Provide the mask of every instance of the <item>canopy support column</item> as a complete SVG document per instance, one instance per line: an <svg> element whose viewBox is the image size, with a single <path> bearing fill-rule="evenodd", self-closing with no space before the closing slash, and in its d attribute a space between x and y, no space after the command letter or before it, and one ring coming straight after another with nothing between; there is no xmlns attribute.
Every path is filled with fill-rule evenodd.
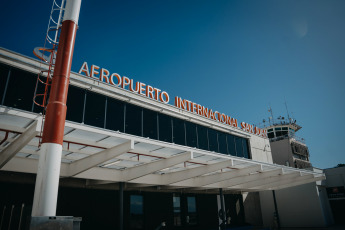
<svg viewBox="0 0 345 230"><path fill-rule="evenodd" d="M124 182L119 182L119 230L123 230L123 194L124 188L123 190L124 184Z"/></svg>
<svg viewBox="0 0 345 230"><path fill-rule="evenodd" d="M275 209L275 213L274 218L278 219L277 220L278 229L281 229L279 215L277 205L275 193L275 190L272 190L273 197Z"/></svg>
<svg viewBox="0 0 345 230"><path fill-rule="evenodd" d="M221 215L220 215L222 222L220 226L220 229L223 230L227 229L226 228L226 223L225 208L224 197L222 188L219 188L220 201L221 207L221 211L220 209Z"/></svg>

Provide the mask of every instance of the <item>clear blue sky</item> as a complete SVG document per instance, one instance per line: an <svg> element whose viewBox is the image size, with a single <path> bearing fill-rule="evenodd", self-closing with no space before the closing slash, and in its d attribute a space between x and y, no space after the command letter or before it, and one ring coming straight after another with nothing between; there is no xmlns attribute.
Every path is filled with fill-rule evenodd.
<svg viewBox="0 0 345 230"><path fill-rule="evenodd" d="M340 163L345 163L345 152L343 146L345 127L345 31L345 1L323 0L250 1L242 0L237 1L167 0L107 1L83 0L81 10L72 70L77 72L84 61L167 91L172 99L178 96L219 111L248 123L257 124L269 116L268 106L271 105L275 116L286 116L284 101L286 99L289 110L302 128L297 134L305 138L310 150L311 160L314 166L322 168L332 167ZM1 27L0 46L33 57L33 47L43 46L52 1L2 1L0 12L0 23Z"/></svg>

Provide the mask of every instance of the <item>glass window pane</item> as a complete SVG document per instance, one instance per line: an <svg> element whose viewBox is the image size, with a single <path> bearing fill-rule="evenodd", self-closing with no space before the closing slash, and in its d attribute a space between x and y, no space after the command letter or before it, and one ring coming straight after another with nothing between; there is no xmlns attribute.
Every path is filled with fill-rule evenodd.
<svg viewBox="0 0 345 230"><path fill-rule="evenodd" d="M174 226L181 226L181 201L180 197L174 194L173 197L173 204L174 220Z"/></svg>
<svg viewBox="0 0 345 230"><path fill-rule="evenodd" d="M143 196L139 195L131 195L130 198L130 213L135 215L142 214L143 214Z"/></svg>
<svg viewBox="0 0 345 230"><path fill-rule="evenodd" d="M295 131L291 129L290 128L289 133L292 137L293 136L295 135Z"/></svg>
<svg viewBox="0 0 345 230"><path fill-rule="evenodd" d="M124 132L124 103L115 99L107 97L107 105L106 124L106 129L108 129L116 131Z"/></svg>
<svg viewBox="0 0 345 230"><path fill-rule="evenodd" d="M173 209L174 213L179 213L181 212L180 201L180 197L178 197L174 196L173 199Z"/></svg>
<svg viewBox="0 0 345 230"><path fill-rule="evenodd" d="M16 68L12 68L7 90L5 97L4 105L15 108L22 109L28 111L32 111L33 101L37 78L37 75Z"/></svg>
<svg viewBox="0 0 345 230"><path fill-rule="evenodd" d="M208 150L208 143L207 128L203 126L197 125L198 139L198 147L201 149Z"/></svg>
<svg viewBox="0 0 345 230"><path fill-rule="evenodd" d="M186 145L192 147L197 147L197 135L196 124L189 122L185 121L186 129Z"/></svg>
<svg viewBox="0 0 345 230"><path fill-rule="evenodd" d="M233 156L236 156L235 141L235 137L233 135L229 134L227 134L227 139L228 149L228 153Z"/></svg>
<svg viewBox="0 0 345 230"><path fill-rule="evenodd" d="M143 227L143 196L139 195L131 195L130 198L130 228L133 229L142 229Z"/></svg>
<svg viewBox="0 0 345 230"><path fill-rule="evenodd" d="M218 132L218 140L219 148L219 152L224 154L228 154L227 149L227 147L226 134L222 132Z"/></svg>
<svg viewBox="0 0 345 230"><path fill-rule="evenodd" d="M196 201L195 197L187 197L188 213L191 213L196 212Z"/></svg>
<svg viewBox="0 0 345 230"><path fill-rule="evenodd" d="M217 131L212 129L208 129L208 133L209 145L209 150L211 151L218 152L218 144L217 135Z"/></svg>
<svg viewBox="0 0 345 230"><path fill-rule="evenodd" d="M142 136L142 108L139 107L131 104L126 103L126 110L125 129L125 133L126 133L138 136Z"/></svg>
<svg viewBox="0 0 345 230"><path fill-rule="evenodd" d="M187 217L187 221L186 221L188 225L193 225L197 224L197 218L196 205L196 201L195 197L187 197L187 213L188 211Z"/></svg>
<svg viewBox="0 0 345 230"><path fill-rule="evenodd" d="M105 112L105 107L106 97L102 95L92 92L87 91L86 95L85 112L84 119L84 123L90 125L98 127L104 128Z"/></svg>
<svg viewBox="0 0 345 230"><path fill-rule="evenodd" d="M245 158L249 159L250 158L249 155L248 140L244 138L242 140L243 149L243 153L244 157Z"/></svg>
<svg viewBox="0 0 345 230"><path fill-rule="evenodd" d="M71 85L69 87L67 101L67 113L66 118L67 120L81 123L83 118L84 104L85 94L85 90Z"/></svg>
<svg viewBox="0 0 345 230"><path fill-rule="evenodd" d="M184 121L180 119L176 118L172 118L173 124L173 143L181 145L185 145L185 130Z"/></svg>
<svg viewBox="0 0 345 230"><path fill-rule="evenodd" d="M151 111L152 110L143 109L143 135L144 137L148 137L152 139L156 139L158 138L157 125L157 112Z"/></svg>
<svg viewBox="0 0 345 230"><path fill-rule="evenodd" d="M168 116L163 114L157 114L159 115L158 120L159 118L159 140L167 142L172 142L172 130L171 117Z"/></svg>
<svg viewBox="0 0 345 230"><path fill-rule="evenodd" d="M244 157L243 153L242 138L238 137L235 137L236 148L236 152L238 157Z"/></svg>
<svg viewBox="0 0 345 230"><path fill-rule="evenodd" d="M0 64L0 105L2 102L3 96L5 89L6 84L8 76L9 69L10 67L6 65L2 64Z"/></svg>

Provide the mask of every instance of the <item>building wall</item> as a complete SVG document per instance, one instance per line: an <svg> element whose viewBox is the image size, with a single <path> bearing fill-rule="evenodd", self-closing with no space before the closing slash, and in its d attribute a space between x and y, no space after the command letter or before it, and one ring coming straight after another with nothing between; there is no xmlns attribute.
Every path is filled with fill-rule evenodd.
<svg viewBox="0 0 345 230"><path fill-rule="evenodd" d="M250 155L253 160L268 163L272 163L272 158L269 145L269 140L258 136L254 134L245 132L240 129L240 120L238 120L239 127L237 128L203 117L191 112L181 110L175 106L157 101L121 88L112 86L97 79L84 76L75 72L71 72L70 81L69 96L67 102L67 120L97 127L94 117L98 116L103 121L99 127L131 134L147 137L177 144L185 145L211 151L248 158L243 154L235 154L224 151L224 148L211 148L211 144L207 148L207 141L200 141L199 145L204 142L206 147L201 147L194 144L188 144L188 136L186 137L187 144L178 142L172 137L168 140L157 138L157 134L153 137L149 135L145 135L145 126L142 134L137 134L136 129L127 131L117 127L109 128L105 125L101 125L104 123L104 112L100 116L99 111L104 111L104 106L105 97L125 103L131 107L139 106L140 109L145 109L162 116L166 115L177 121L202 126L210 131L207 136L211 133L217 133L219 140L219 135L225 133L243 139L248 140L250 147ZM6 83L8 76L9 66L14 67L9 79L10 83L9 86L17 86L16 89L21 87L21 105L15 96L19 94L16 90L7 90L6 94L13 92L13 97L7 96L2 106L6 106L35 113L43 112L32 103L32 95L34 95L37 74L43 64L34 59L0 48L0 65L4 67L2 72L0 72L0 80ZM20 72L20 81L14 78L15 72ZM3 94L5 84L0 84L0 94ZM101 109L94 109L87 104L98 106L102 105ZM102 103L96 102L96 97L102 99ZM83 116L83 113L78 111L84 111L90 116ZM85 109L81 101L85 100L86 97ZM126 119L133 121L138 121L138 119ZM108 119L105 123L110 126ZM86 96L84 90L88 88ZM120 124L124 127L129 124ZM94 104L90 99L94 99ZM97 111L97 115L92 113ZM121 119L112 119L118 121ZM88 117L91 117L88 122ZM217 138L212 139L217 141ZM70 96L74 93L73 97Z"/></svg>
<svg viewBox="0 0 345 230"><path fill-rule="evenodd" d="M325 169L324 171L326 175L327 179L324 184L328 187L332 187L345 186L345 167L337 167L339 168L335 168Z"/></svg>
<svg viewBox="0 0 345 230"><path fill-rule="evenodd" d="M326 188L322 186L318 186L319 195L322 207L322 209L325 221L328 226L334 224L334 218L332 212L331 206L329 201L328 198Z"/></svg>
<svg viewBox="0 0 345 230"><path fill-rule="evenodd" d="M260 197L258 192L251 192L249 193L243 193L243 201L245 217L245 222L251 225L256 226L262 226L263 222L262 221L261 214Z"/></svg>
<svg viewBox="0 0 345 230"><path fill-rule="evenodd" d="M260 205L260 200L259 193L243 193L243 202L245 213L245 222L254 226L262 226L261 210ZM256 161L268 163L273 163L270 145L269 143L269 139L265 139L254 136L251 136L250 141L250 145L251 149L252 159Z"/></svg>
<svg viewBox="0 0 345 230"><path fill-rule="evenodd" d="M345 188L345 167L337 167L339 168L335 168L325 169L324 171L327 179L322 183L326 188L330 189L333 187L340 187ZM334 218L334 222L337 224L345 224L345 218L344 220L345 212L344 208L345 206L345 197L339 194L341 196L337 197L332 196L328 197L327 194L325 200L329 201L329 205L331 210L332 215ZM325 193L326 195L326 190Z"/></svg>
<svg viewBox="0 0 345 230"><path fill-rule="evenodd" d="M271 148L269 143L269 139L260 138L260 137L252 135L250 139L250 143L252 154L252 159L256 161L268 163L273 163L272 159Z"/></svg>
<svg viewBox="0 0 345 230"><path fill-rule="evenodd" d="M276 198L281 227L324 227L330 225L329 217L325 216L322 203L319 197L319 192L315 182L303 185L297 186L276 191ZM264 226L268 227L272 227L273 222L274 206L272 191L260 192L260 199Z"/></svg>
<svg viewBox="0 0 345 230"><path fill-rule="evenodd" d="M205 150L248 158L245 154L239 154L236 148L236 155L229 151L221 151L220 135L226 133L229 137L233 135L237 139L248 140L250 156L254 161L273 163L269 140L250 133L245 132L239 128L232 127L210 119L180 109L172 105L162 103L132 92L101 82L96 79L83 76L72 72L70 78L69 96L67 103L67 120L92 126L126 133L138 136L151 137L151 139L199 148ZM0 48L0 95L5 97L5 100L0 100L1 105L24 111L37 113L42 112L32 103L32 97L35 92L35 86L38 73L42 64L35 60ZM130 129L125 125L131 125L124 122L111 128L106 127L111 124L104 115L109 111L110 100L126 104L125 110L120 119L112 119L118 121L123 120L122 116L126 116L130 107L134 111L130 114L140 114L139 119L128 117L127 121L134 122L140 120L144 123L145 116L144 111L148 110L157 115L159 121L159 116L172 118L170 125L176 121L184 123L184 134L187 135L187 124L193 123L199 127L203 127L207 129L208 146L201 148L198 138L198 145L188 144L188 136L180 142L176 142L174 135L167 140L161 138L159 128L154 128L158 131L150 136L146 136L145 127L141 129ZM98 205L97 201L89 199L89 203L82 203L86 206L76 205L73 201L84 198L91 193L85 190L73 192L61 189L59 198L73 194L76 198L67 202L58 203L58 213L66 213L65 210L71 210L75 207L75 216L82 215L83 212L88 211L90 215L97 219L107 218L107 221L102 221L103 227L114 226L114 222L111 218L110 212L105 216L91 205ZM217 221L217 210L212 211L210 204L216 205L215 196L207 195L203 196L198 195L200 201L200 225L198 229L210 229ZM248 223L259 225L258 213L252 210L259 210L259 198L255 195L249 194L244 205L247 212L245 216ZM234 207L233 200L229 198L230 205L229 210L240 219L244 216L241 199L237 198ZM219 148L212 149L210 138L212 133L217 133L213 137L219 144ZM98 191L92 192L93 197L99 196L105 199L112 196L116 197L116 193L107 192L107 196L102 197ZM85 218L81 224L93 229L97 226L89 225L88 221L93 219ZM113 207L117 200L113 200L109 207L114 214L118 211ZM236 221L233 217L232 224L241 225L243 221ZM163 214L162 210L157 207L153 212ZM10 82L7 87L13 89L5 91L6 81ZM152 229L158 223L154 223L148 229ZM98 103L96 98L100 98L103 103ZM161 195L161 200L167 200L165 196ZM106 100L108 110L104 109ZM215 215L210 219L210 212ZM22 100L17 100L19 94ZM246 148L243 143L243 153ZM18 94L17 88L22 90ZM11 92L12 96L5 96ZM230 146L228 138L226 144ZM87 195L76 195L82 193ZM208 227L206 222L210 222Z"/></svg>
<svg viewBox="0 0 345 230"><path fill-rule="evenodd" d="M290 167L294 167L294 163L293 163L291 146L290 141L289 139L283 139L283 140L272 142L270 143L271 147L273 162L277 164L284 165L286 165L286 162L289 162L290 166Z"/></svg>

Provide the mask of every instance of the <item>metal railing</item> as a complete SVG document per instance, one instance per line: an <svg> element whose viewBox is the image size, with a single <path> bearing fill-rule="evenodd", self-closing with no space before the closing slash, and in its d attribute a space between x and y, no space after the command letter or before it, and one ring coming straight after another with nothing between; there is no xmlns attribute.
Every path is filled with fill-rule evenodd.
<svg viewBox="0 0 345 230"><path fill-rule="evenodd" d="M275 119L268 119L268 121L264 120L263 122L256 125L257 127L262 128L266 128L271 126L282 125L295 125L299 126L296 124L296 120L292 119L293 118L287 119L286 119L283 117Z"/></svg>
<svg viewBox="0 0 345 230"><path fill-rule="evenodd" d="M272 142L281 140L286 139L292 139L297 142L299 142L305 144L305 139L297 136L293 134L290 133L280 136L272 138L269 138Z"/></svg>

